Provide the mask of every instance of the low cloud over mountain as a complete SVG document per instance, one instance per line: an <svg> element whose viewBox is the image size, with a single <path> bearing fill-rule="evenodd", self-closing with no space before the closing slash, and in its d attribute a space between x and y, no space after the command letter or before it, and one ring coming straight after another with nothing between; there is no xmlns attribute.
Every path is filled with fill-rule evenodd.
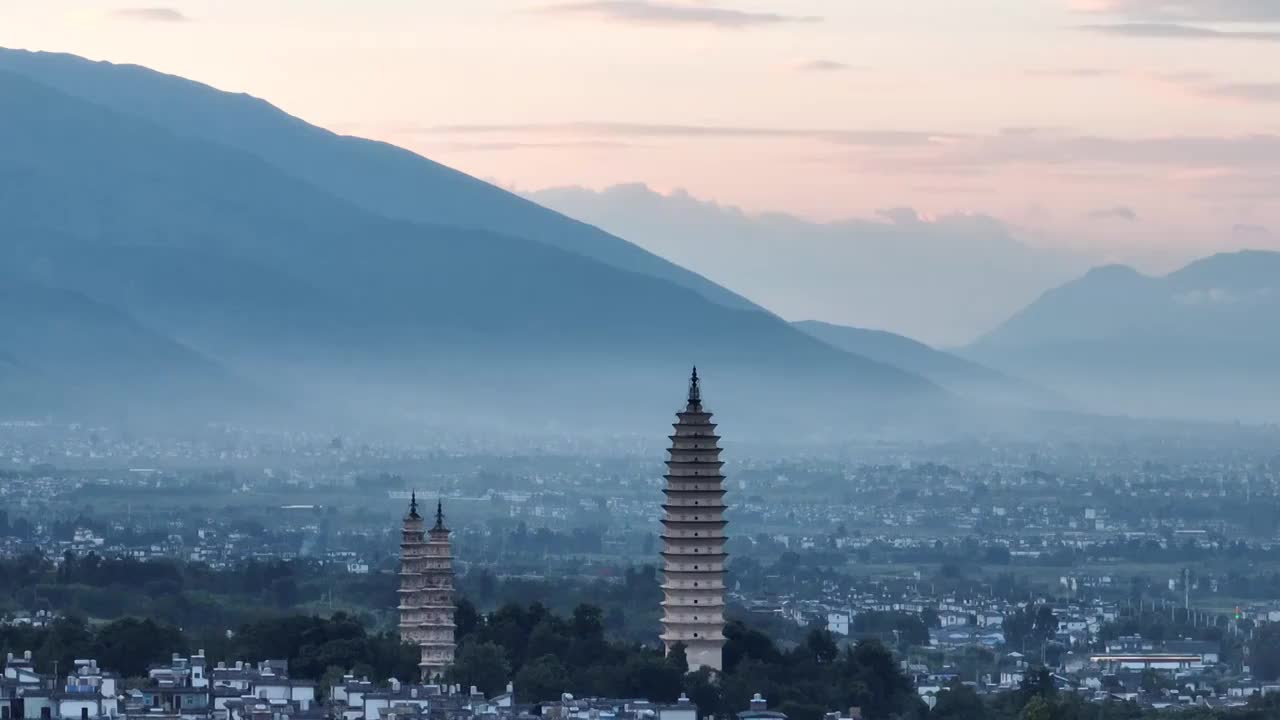
<svg viewBox="0 0 1280 720"><path fill-rule="evenodd" d="M790 319L813 319L894 331L941 345L964 343L996 326L1047 289L1080 273L1088 264L1086 260L1064 252L1040 250L1020 243L1000 221L984 215L952 215L930 218L913 208L887 208L872 219L820 224L784 214L754 215L699 199L679 190L666 196L639 184L617 186L598 192L574 186L527 193L535 201L628 238L655 253L737 291Z"/></svg>
<svg viewBox="0 0 1280 720"><path fill-rule="evenodd" d="M1049 292L964 352L967 356L1052 387L1096 411L1136 415L1231 420L1280 421L1280 339L1280 252L1245 251L1206 257L1165 276L1148 276L1120 264L1095 268L1082 277Z"/></svg>

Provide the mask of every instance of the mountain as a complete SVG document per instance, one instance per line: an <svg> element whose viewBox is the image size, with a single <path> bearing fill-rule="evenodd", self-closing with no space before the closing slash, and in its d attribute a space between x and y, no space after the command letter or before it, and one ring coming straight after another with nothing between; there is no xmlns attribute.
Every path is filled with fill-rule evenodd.
<svg viewBox="0 0 1280 720"><path fill-rule="evenodd" d="M443 421L505 423L512 427L598 427L605 419L648 424L665 421L691 363L702 363L718 410L740 412L743 425L805 415L833 421L901 414L950 402L936 386L913 374L833 349L764 312L731 308L670 280L633 272L538 241L477 228L410 222L373 213L246 151L192 136L71 96L22 75L0 71L0 136L24 138L0 155L0 264L25 283L74 291L261 385L298 401L311 417L384 418L415 414ZM100 362L92 351L74 357L88 367Z"/></svg>
<svg viewBox="0 0 1280 720"><path fill-rule="evenodd" d="M1052 290L963 352L967 357L1017 373L1079 397L1095 409L1117 413L1237 420L1280 421L1280 322L1280 252L1244 251L1206 257L1166 276L1152 277L1123 266L1098 267L1077 280Z"/></svg>
<svg viewBox="0 0 1280 720"><path fill-rule="evenodd" d="M51 288L7 278L0 286L0 327L5 328L0 340L0 404L10 409L47 411L107 403L124 408L168 401L178 396L248 401L250 389L207 358L147 328L130 316L72 291Z"/></svg>
<svg viewBox="0 0 1280 720"><path fill-rule="evenodd" d="M791 325L839 349L916 374L960 395L981 401L1008 405L1053 408L1062 408L1067 404L1064 399L1026 382L952 354L938 350L918 341L889 332L849 327L814 321L798 321Z"/></svg>
<svg viewBox="0 0 1280 720"><path fill-rule="evenodd" d="M1089 267L1084 259L1068 253L1031 247L1019 241L1001 221L983 215L957 214L930 217L906 207L881 211L875 218L822 223L783 214L754 214L700 199L680 190L664 194L634 183L597 191L574 187L544 190L526 194L533 200L606 229L742 293L788 319L817 318L862 327L886 328L945 346L964 345L994 327L1048 289L1072 278Z"/></svg>
<svg viewBox="0 0 1280 720"><path fill-rule="evenodd" d="M21 74L64 93L125 114L137 116L180 136L208 141L250 153L290 175L375 214L411 222L482 229L539 241L629 271L673 282L727 306L739 309L761 309L733 292L622 239L548 209L492 185L398 147L356 137L341 136L288 115L263 100L246 95L226 93L202 84L138 66L93 62L73 55L0 49L0 70Z"/></svg>

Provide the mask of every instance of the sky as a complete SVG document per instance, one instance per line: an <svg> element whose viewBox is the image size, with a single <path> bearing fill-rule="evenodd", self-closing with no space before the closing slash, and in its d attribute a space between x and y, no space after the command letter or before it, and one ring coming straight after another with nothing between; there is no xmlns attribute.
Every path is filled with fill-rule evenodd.
<svg viewBox="0 0 1280 720"><path fill-rule="evenodd" d="M969 212L999 218L1027 244L1085 248L1098 255L1159 265L1221 249L1280 246L1280 0L407 0L0 0L0 45L139 64L267 99L292 114L341 132L386 140L505 186L526 191L559 186L603 187L636 182L758 212L781 211L820 221L872 216L886 208L912 207L923 218Z"/></svg>

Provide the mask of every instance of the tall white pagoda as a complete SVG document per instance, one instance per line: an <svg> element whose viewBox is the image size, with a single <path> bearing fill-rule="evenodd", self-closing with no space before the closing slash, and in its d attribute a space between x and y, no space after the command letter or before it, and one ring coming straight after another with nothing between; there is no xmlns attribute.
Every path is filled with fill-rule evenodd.
<svg viewBox="0 0 1280 720"><path fill-rule="evenodd" d="M424 683L437 681L453 662L455 649L454 627L453 573L449 531L445 526L442 503L438 502L435 524L429 531L424 530L425 524L417 509L416 492L411 497L410 509L404 520L401 550L399 628L402 641L419 646L421 650L419 666Z"/></svg>
<svg viewBox="0 0 1280 720"><path fill-rule="evenodd" d="M715 424L711 422L712 415L703 409L698 375L695 367L689 382L687 403L683 411L677 413L667 464L663 526L663 629L661 638L668 653L677 643L684 644L690 672L705 667L718 671L723 670L722 651L724 643L725 535L723 476Z"/></svg>

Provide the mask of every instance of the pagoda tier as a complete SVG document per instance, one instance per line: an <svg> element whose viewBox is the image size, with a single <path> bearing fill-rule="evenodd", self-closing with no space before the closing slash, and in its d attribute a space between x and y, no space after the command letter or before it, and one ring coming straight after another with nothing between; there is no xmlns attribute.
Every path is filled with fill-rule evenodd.
<svg viewBox="0 0 1280 720"><path fill-rule="evenodd" d="M695 369L690 380L688 398L684 411L678 411L667 462L662 539L663 583L663 630L660 637L668 652L677 644L684 645L690 671L708 667L717 671L722 669L723 632L725 534L723 473L716 426L702 406L699 380Z"/></svg>
<svg viewBox="0 0 1280 720"><path fill-rule="evenodd" d="M401 553L400 584L398 609L400 617L399 628L402 641L420 646L420 668L423 680L429 682L439 678L453 661L455 647L454 630L453 568L448 528L444 527L442 505L438 504L435 524L428 532L422 517L417 513L416 494L412 497L409 515L405 517Z"/></svg>

